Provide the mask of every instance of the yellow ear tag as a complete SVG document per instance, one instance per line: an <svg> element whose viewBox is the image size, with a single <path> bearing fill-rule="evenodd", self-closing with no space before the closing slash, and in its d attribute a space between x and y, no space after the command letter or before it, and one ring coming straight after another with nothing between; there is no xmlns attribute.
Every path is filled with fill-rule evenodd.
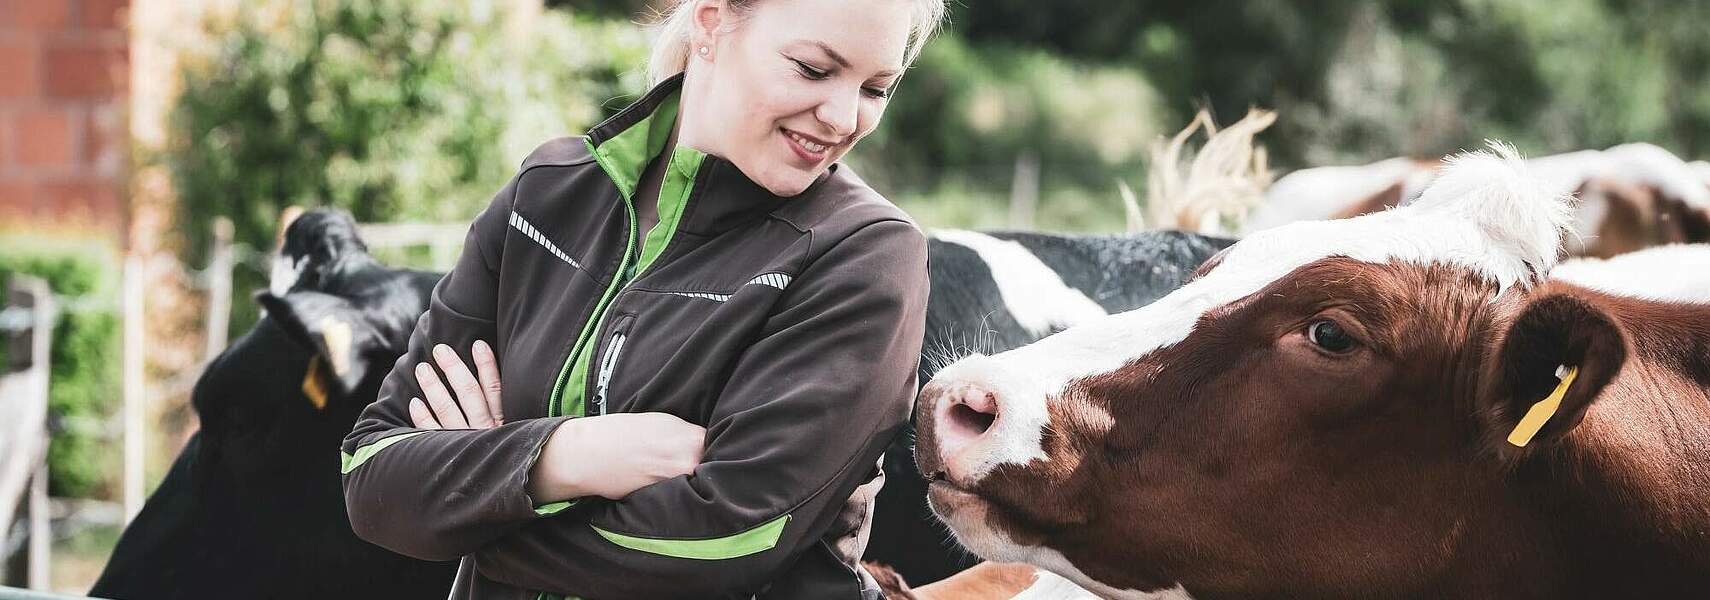
<svg viewBox="0 0 1710 600"><path fill-rule="evenodd" d="M327 315L318 323L333 371L338 376L344 376L350 369L350 355L352 336L352 330L350 324Z"/></svg>
<svg viewBox="0 0 1710 600"><path fill-rule="evenodd" d="M1544 399L1534 404L1523 417L1507 439L1509 443L1517 447L1525 447L1558 410L1562 399L1577 376L1577 366L1558 366L1555 374L1560 381L1557 387Z"/></svg>
<svg viewBox="0 0 1710 600"><path fill-rule="evenodd" d="M301 385L301 390L308 398L313 406L318 410L324 410L327 402L327 393L323 379L320 375L321 360L319 353L310 357L306 373Z"/></svg>

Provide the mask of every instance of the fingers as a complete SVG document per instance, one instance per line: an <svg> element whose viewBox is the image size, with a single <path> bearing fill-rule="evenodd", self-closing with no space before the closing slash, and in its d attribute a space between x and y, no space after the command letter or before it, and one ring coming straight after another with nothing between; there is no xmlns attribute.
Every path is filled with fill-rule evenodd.
<svg viewBox="0 0 1710 600"><path fill-rule="evenodd" d="M443 384L432 366L426 363L418 363L415 370L416 379L426 398L426 403L439 423L446 428L459 429L469 428L463 414Z"/></svg>
<svg viewBox="0 0 1710 600"><path fill-rule="evenodd" d="M491 349L484 341L477 340L473 345L471 352L476 366L479 382L485 396L489 412L495 424L503 424L504 420L503 409L501 399L501 384L499 371L496 358Z"/></svg>
<svg viewBox="0 0 1710 600"><path fill-rule="evenodd" d="M486 429L496 425L489 412L488 404L481 386L462 359L448 345L440 344L434 347L432 353L435 361L455 395L456 402L471 428Z"/></svg>
<svg viewBox="0 0 1710 600"><path fill-rule="evenodd" d="M440 429L442 428L424 402L419 398L412 398L408 405L408 410L413 424L416 428L423 429Z"/></svg>

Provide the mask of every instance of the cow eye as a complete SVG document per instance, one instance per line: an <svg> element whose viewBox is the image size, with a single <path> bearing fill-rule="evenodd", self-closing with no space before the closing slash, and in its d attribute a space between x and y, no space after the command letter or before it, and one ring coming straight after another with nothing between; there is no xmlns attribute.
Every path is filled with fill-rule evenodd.
<svg viewBox="0 0 1710 600"><path fill-rule="evenodd" d="M1311 342L1327 351L1334 353L1342 353L1351 350L1355 344L1353 339L1339 324L1332 320L1324 319L1314 321L1309 324L1306 331L1308 338Z"/></svg>

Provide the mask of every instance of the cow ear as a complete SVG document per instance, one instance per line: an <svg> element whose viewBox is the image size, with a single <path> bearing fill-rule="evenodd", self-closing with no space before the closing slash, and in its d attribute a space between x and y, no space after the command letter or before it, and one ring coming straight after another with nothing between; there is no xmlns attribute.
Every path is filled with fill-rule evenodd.
<svg viewBox="0 0 1710 600"><path fill-rule="evenodd" d="M1607 314L1583 299L1567 293L1551 292L1529 300L1507 327L1497 351L1490 357L1480 402L1480 415L1488 440L1506 454L1554 443L1578 425L1589 407L1620 370L1627 356L1624 335Z"/></svg>
<svg viewBox="0 0 1710 600"><path fill-rule="evenodd" d="M372 366L374 351L383 345L381 335L356 307L343 298L318 292L300 291L280 296L267 292L258 293L255 298L267 311L266 318L272 320L315 354L304 382L304 391L318 407L324 406L324 399L316 399L315 382L317 371L326 375L341 396L354 393Z"/></svg>
<svg viewBox="0 0 1710 600"><path fill-rule="evenodd" d="M270 276L269 291L282 296L293 289L324 289L328 275L339 266L357 257L368 256L367 246L361 238L355 220L343 210L328 208L318 208L307 211L287 211L283 214L279 245Z"/></svg>

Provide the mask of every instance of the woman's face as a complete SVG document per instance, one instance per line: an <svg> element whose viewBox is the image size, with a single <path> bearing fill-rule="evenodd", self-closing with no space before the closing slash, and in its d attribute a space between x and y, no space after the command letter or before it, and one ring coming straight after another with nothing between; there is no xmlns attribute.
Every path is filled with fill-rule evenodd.
<svg viewBox="0 0 1710 600"><path fill-rule="evenodd" d="M730 161L752 180L778 196L792 196L801 192L879 124L891 89L901 73L911 22L910 0L758 0L746 14L736 14L717 1L697 4L678 142Z"/></svg>

